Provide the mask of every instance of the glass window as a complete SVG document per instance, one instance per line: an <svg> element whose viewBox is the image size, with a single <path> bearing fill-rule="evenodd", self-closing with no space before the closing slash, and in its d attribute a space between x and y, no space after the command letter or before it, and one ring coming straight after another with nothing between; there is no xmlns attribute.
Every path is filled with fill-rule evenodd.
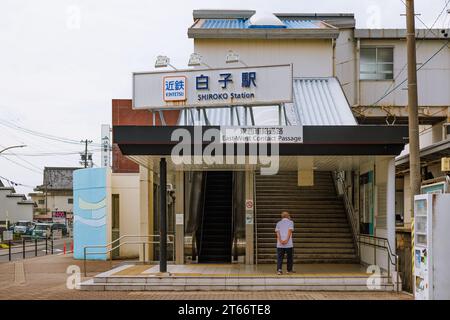
<svg viewBox="0 0 450 320"><path fill-rule="evenodd" d="M369 48L362 48L360 52L360 80L393 80L393 48L383 48L371 47Z"/></svg>
<svg viewBox="0 0 450 320"><path fill-rule="evenodd" d="M43 199L39 199L38 202L38 204L45 204L45 200Z"/></svg>
<svg viewBox="0 0 450 320"><path fill-rule="evenodd" d="M68 204L73 204L73 198L68 198Z"/></svg>

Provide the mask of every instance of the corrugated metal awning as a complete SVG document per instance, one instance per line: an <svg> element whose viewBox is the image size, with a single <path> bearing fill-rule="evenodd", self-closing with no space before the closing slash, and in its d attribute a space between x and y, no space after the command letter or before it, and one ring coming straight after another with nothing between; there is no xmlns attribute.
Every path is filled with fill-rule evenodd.
<svg viewBox="0 0 450 320"><path fill-rule="evenodd" d="M249 19L200 19L192 28L211 29L250 29ZM333 27L319 20L304 19L292 18L281 18L280 20L284 23L285 27L289 29L333 29Z"/></svg>
<svg viewBox="0 0 450 320"><path fill-rule="evenodd" d="M336 78L331 77L327 78L295 78L293 81L293 103L285 104L284 109L277 106L262 106L248 107L242 106L236 107L184 109L180 116L179 125L232 125L236 126L243 125L276 125L281 123L287 125L315 125L319 126L328 125L357 125L357 124L343 91L339 83Z"/></svg>

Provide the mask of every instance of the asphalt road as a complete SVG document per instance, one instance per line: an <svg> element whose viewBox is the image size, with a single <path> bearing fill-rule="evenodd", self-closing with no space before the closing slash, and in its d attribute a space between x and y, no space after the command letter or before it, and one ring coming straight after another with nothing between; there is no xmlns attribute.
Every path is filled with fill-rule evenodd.
<svg viewBox="0 0 450 320"><path fill-rule="evenodd" d="M51 241L47 241L47 252L45 246L45 241L39 241L37 248L37 253L35 247L35 243L26 241L25 258L30 258L38 256L43 256L47 254L51 254ZM62 238L64 239L54 240L53 245L53 254L58 254L63 253L64 243L65 241L66 245L66 250L69 251L71 239L69 238ZM16 261L23 260L23 250L22 245L14 244L11 250L11 261ZM10 262L9 261L8 249L0 249L0 263Z"/></svg>

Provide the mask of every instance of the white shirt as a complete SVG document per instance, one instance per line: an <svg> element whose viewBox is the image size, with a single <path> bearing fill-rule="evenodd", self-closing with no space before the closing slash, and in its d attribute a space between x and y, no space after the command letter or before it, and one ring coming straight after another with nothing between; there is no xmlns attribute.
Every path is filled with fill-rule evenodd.
<svg viewBox="0 0 450 320"><path fill-rule="evenodd" d="M285 240L287 240L286 239L288 235L288 231L290 230L294 231L294 225L293 221L287 218L284 218L278 222L276 226L275 231L280 233L280 241ZM289 239L287 244L281 244L278 240L277 243L277 248L292 248L293 244L292 235Z"/></svg>

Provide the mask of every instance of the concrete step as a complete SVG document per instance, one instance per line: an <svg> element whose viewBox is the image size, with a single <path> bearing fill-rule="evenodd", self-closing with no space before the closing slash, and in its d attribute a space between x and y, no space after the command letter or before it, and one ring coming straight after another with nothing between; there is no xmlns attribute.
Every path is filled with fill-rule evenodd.
<svg viewBox="0 0 450 320"><path fill-rule="evenodd" d="M205 290L210 291L221 290L246 291L269 290L277 290L325 291L374 291L367 286L368 280L368 275L342 276L298 276L294 275L270 276L261 277L250 276L246 277L212 276L213 277L204 276L198 277L192 276L163 276L159 277L141 276L119 276L97 277L80 283L78 289L86 291L194 291ZM380 286L375 290L382 291L393 291L395 287L386 276L380 276Z"/></svg>
<svg viewBox="0 0 450 320"><path fill-rule="evenodd" d="M306 237L311 238L322 238L326 237L335 238L350 238L353 236L348 232L313 232L315 231L308 232L300 231L302 232L296 231L294 235L294 240L296 238L295 237L306 238ZM258 240L261 240L265 238L272 238L276 235L274 231L271 232L258 232Z"/></svg>
<svg viewBox="0 0 450 320"><path fill-rule="evenodd" d="M341 248L337 247L333 248L323 248L319 247L307 248L300 246L296 246L294 249L294 255L310 253L318 254L329 253L342 254L340 253L346 254L350 254L354 255L355 253L355 249L353 248ZM259 255L267 254L276 255L276 248L273 247L269 248L261 248L259 245L257 249Z"/></svg>
<svg viewBox="0 0 450 320"><path fill-rule="evenodd" d="M338 210L343 210L344 208L343 204L337 203L330 203L332 204L325 203L318 203L310 204L301 202L281 203L272 203L268 202L263 204L258 203L257 205L257 209L266 209L279 210L280 208L293 209L301 210L302 209L321 210L319 209Z"/></svg>
<svg viewBox="0 0 450 320"><path fill-rule="evenodd" d="M294 258L299 261L317 263L353 263L357 258L350 226L348 222L343 200L337 196L332 174L328 172L314 172L314 187L298 187L297 182L297 172L286 172L275 176L256 176L256 211L257 253L258 263L269 262L273 264L276 260L276 241L274 229L275 225L280 219L279 214L284 209L291 213L295 225L294 242Z"/></svg>
<svg viewBox="0 0 450 320"><path fill-rule="evenodd" d="M312 218L347 218L345 211L335 210L328 210L324 209L318 210L297 210L295 209L290 211L290 213L295 219ZM260 208L256 207L256 214L257 218L271 218L280 220L281 207L280 210L277 210Z"/></svg>
<svg viewBox="0 0 450 320"><path fill-rule="evenodd" d="M335 261L342 260L352 260L357 258L355 253L298 253L298 254L294 252L294 263L296 263L295 261L299 260L300 261L304 259L306 260L313 259L322 259L337 260ZM261 254L258 253L258 259L274 259L275 262L276 260L276 254L268 254L263 253Z"/></svg>
<svg viewBox="0 0 450 320"><path fill-rule="evenodd" d="M298 231L300 227L301 228L347 228L349 227L347 222L346 221L342 222L327 222L329 221L303 222L305 221L300 222L296 221L294 225ZM263 229L268 228L273 230L275 225L274 222L263 222L259 220L258 221L258 228L262 228Z"/></svg>
<svg viewBox="0 0 450 320"><path fill-rule="evenodd" d="M297 264L351 264L358 263L358 259L356 258L348 258L350 259L342 258L338 259L332 258L304 258L298 259L298 258L294 256L294 263ZM276 264L276 256L269 258L263 258L258 256L258 264Z"/></svg>
<svg viewBox="0 0 450 320"><path fill-rule="evenodd" d="M293 241L294 245L299 245L307 243L318 244L330 244L349 243L353 243L353 238L351 237L328 237L330 236L324 237L315 238L309 237L301 237L297 236L293 238ZM273 234L272 237L266 238L261 238L258 242L258 246L268 244L266 245L270 245L275 246L276 242L276 238Z"/></svg>
<svg viewBox="0 0 450 320"><path fill-rule="evenodd" d="M325 201L321 199L317 200L310 200L312 199L305 200L301 200L297 199L293 200L283 200L273 199L269 197L264 199L257 202L257 206L260 207L272 206L276 201L278 206L281 202L284 206L294 206L305 207L307 206L313 208L325 206L323 207L331 207L344 208L342 201L338 200L329 201Z"/></svg>

